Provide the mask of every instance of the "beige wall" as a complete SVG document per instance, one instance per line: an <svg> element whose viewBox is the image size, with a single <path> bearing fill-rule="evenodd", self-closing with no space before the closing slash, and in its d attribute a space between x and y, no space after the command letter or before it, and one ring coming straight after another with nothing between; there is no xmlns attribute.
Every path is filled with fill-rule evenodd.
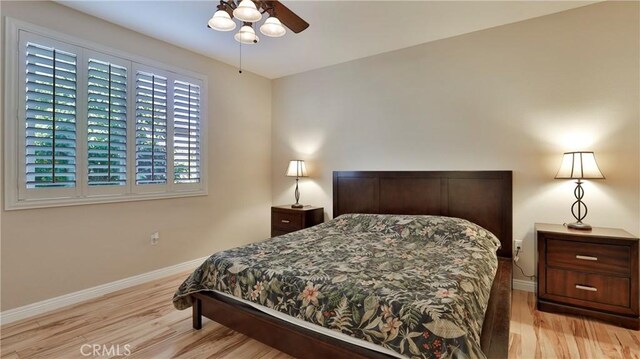
<svg viewBox="0 0 640 359"><path fill-rule="evenodd" d="M588 223L599 226L619 227L640 235L640 146L639 79L640 51L639 6L638 2L616 3L606 2L552 15L417 46L275 80L272 89L272 176L274 204L292 203L293 181L283 175L289 159L300 158L308 161L311 178L301 180L301 203L325 206L326 213L331 216L331 175L333 170L514 170L514 238L525 240L521 264L529 274L534 272L534 222L561 223L571 221L570 206L573 200L573 182L554 179L563 151L593 149L607 180L587 183L585 200L589 207Z"/></svg>
<svg viewBox="0 0 640 359"><path fill-rule="evenodd" d="M270 137L271 89L270 80L246 72L239 76L235 68L50 2L26 2L16 3L2 1L2 15L16 18L117 49L208 75L209 85L209 153L209 195L204 197L148 201L1 212L2 245L1 249L2 311L207 255L215 251L269 237L269 208L271 200ZM157 246L149 245L149 235L159 230L161 240ZM252 106L242 105L239 93L253 100Z"/></svg>

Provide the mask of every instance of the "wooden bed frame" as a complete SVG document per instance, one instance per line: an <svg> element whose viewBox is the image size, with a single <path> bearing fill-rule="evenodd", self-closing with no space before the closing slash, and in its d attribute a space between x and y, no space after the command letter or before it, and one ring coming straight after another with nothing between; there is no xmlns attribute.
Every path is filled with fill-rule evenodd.
<svg viewBox="0 0 640 359"><path fill-rule="evenodd" d="M414 214L442 215L467 219L488 229L500 239L502 246L498 251L499 261L498 271L494 280L481 334L481 348L488 358L508 358L509 325L510 321L512 266L512 171L374 171L354 172L333 172L333 217L347 213ZM298 358L388 358L387 355L338 340L268 315L241 302L212 293L193 293L193 328L200 329L202 325L202 315L234 330Z"/></svg>

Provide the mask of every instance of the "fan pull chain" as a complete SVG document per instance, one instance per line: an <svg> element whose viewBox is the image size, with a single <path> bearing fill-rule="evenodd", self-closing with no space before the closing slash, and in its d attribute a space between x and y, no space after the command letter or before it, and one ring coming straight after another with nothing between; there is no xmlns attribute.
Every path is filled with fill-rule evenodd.
<svg viewBox="0 0 640 359"><path fill-rule="evenodd" d="M239 74L242 74L242 42L239 42L240 46L238 47L240 48L239 53Z"/></svg>

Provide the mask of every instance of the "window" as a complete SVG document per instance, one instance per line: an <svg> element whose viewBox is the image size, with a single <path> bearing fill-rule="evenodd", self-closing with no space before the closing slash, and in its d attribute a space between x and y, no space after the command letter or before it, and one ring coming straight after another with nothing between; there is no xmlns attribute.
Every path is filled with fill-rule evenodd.
<svg viewBox="0 0 640 359"><path fill-rule="evenodd" d="M149 184L167 184L167 101L167 78L153 73L138 71L136 77L136 184L140 185Z"/></svg>
<svg viewBox="0 0 640 359"><path fill-rule="evenodd" d="M206 93L206 77L149 60L107 49L11 19L7 19L8 30L5 53L17 56L8 56L5 83L6 103L5 179L6 209L14 209L174 197L206 194L205 145L206 134L203 119L207 115L201 99Z"/></svg>
<svg viewBox="0 0 640 359"><path fill-rule="evenodd" d="M26 70L24 83L25 131L25 164L26 188L69 187L76 187L76 105L77 83L77 59L75 54L57 48L28 41L24 46L24 58Z"/></svg>
<svg viewBox="0 0 640 359"><path fill-rule="evenodd" d="M89 186L125 186L127 182L127 75L127 68L110 62L89 58L88 62L87 85L87 152L88 182Z"/></svg>
<svg viewBox="0 0 640 359"><path fill-rule="evenodd" d="M174 83L174 151L174 179L175 183L199 183L200 179L200 86L188 82L176 81Z"/></svg>

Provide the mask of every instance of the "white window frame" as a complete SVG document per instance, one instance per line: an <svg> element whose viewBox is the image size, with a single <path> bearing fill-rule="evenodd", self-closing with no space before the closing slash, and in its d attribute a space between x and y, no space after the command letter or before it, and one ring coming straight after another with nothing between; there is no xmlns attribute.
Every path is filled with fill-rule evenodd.
<svg viewBox="0 0 640 359"><path fill-rule="evenodd" d="M97 60L106 61L127 68L127 164L126 168L127 174L127 183L123 186L90 186L88 182L88 131L86 119L88 115L85 107L83 110L83 115L81 131L78 135L81 136L83 147L82 153L80 153L80 157L84 165L82 169L83 170L82 177L83 192L88 197L113 196L120 195L124 196L131 192L131 180L129 179L131 168L131 162L129 148L129 143L131 140L131 122L132 117L131 102L131 75L132 69L131 62L125 59L89 49L88 51L84 51L82 73L83 82L82 85L83 89L84 103L87 103L88 93L88 67L85 67L92 58Z"/></svg>
<svg viewBox="0 0 640 359"><path fill-rule="evenodd" d="M166 166L167 170L167 178L165 184L147 184L137 185L137 170L135 162L136 150L136 146L135 129L137 121L135 110L136 106L135 99L135 85L133 87L133 116L132 120L134 125L132 143L130 149L133 159L132 172L133 170L133 192L138 193L159 193L171 191L171 185L170 180L173 169L173 163L169 164L170 157L173 156L169 153L173 148L172 143L173 131L171 127L173 123L172 119L173 115L172 101L173 89L171 85L172 79L172 74L161 69L150 66L135 63L132 70L132 80L135 84L137 75L138 71L151 73L165 77L167 83L166 104L167 130L166 134L167 140L167 162Z"/></svg>
<svg viewBox="0 0 640 359"><path fill-rule="evenodd" d="M174 100L174 87L175 81L179 81L191 83L200 87L200 103L199 103L201 110L200 125L202 130L204 116L201 115L206 112L206 101L203 96L204 92L203 93L204 83L201 81L196 81L192 78L185 77L178 74L172 79L171 94L171 105L172 116L171 119L171 135L173 138L175 127L173 122ZM198 187L199 183L175 183L175 177L173 174L174 160L172 157L171 170L172 174L169 180L174 191L178 192L185 191L185 192L192 191ZM200 158L200 170L204 172L204 144L205 140L202 136L202 131L200 137L200 143L201 149ZM174 155L173 141L171 145L172 156ZM200 182L205 174L201 172Z"/></svg>
<svg viewBox="0 0 640 359"><path fill-rule="evenodd" d="M11 210L146 200L208 195L208 165L207 161L208 119L207 105L208 83L207 76L139 56L103 46L98 44L15 19L6 16L5 26L4 77L4 184L5 210ZM23 36L31 34L46 38L61 49L70 48L77 56L77 84L76 133L77 138L76 151L76 186L72 188L49 188L27 189L25 184L24 109L19 109L24 102L24 61L20 58L21 32ZM86 127L87 69L88 59L92 53L103 59L113 59L115 63L129 63L128 71L127 166L127 184L118 190L105 187L97 187L89 188L87 176L87 131ZM167 122L167 185L160 189L145 189L135 183L135 74L138 67L156 71L162 71L168 75ZM201 152L201 175L200 182L196 184L175 184L173 170L173 84L176 79L196 83L201 87L201 116L200 120Z"/></svg>
<svg viewBox="0 0 640 359"><path fill-rule="evenodd" d="M82 59L80 47L71 45L48 38L41 38L40 36L29 33L24 33L19 39L19 47L16 57L20 57L25 53L25 49L28 42L37 42L43 45L53 47L76 55L76 77L77 81L76 90L76 109L75 113L76 121L75 125L76 131L76 165L75 172L76 184L74 187L56 188L26 188L26 175L18 176L18 200L23 201L44 200L52 198L69 197L77 197L80 192L82 176L79 170L81 166L80 161L81 145L78 140L79 136L79 122L83 115L79 110L78 104L82 101L81 89L77 85L83 81L79 70ZM26 164L26 139L23 131L25 127L26 114L26 110L25 106L19 106L17 112L20 131L17 137L18 143L16 148L11 151L7 148L6 152L17 153L18 158L17 160L19 167L23 169L23 175ZM23 86L18 88L18 104L25 104L26 96L24 89L24 85L26 81L26 65L25 61L18 61L18 82Z"/></svg>

